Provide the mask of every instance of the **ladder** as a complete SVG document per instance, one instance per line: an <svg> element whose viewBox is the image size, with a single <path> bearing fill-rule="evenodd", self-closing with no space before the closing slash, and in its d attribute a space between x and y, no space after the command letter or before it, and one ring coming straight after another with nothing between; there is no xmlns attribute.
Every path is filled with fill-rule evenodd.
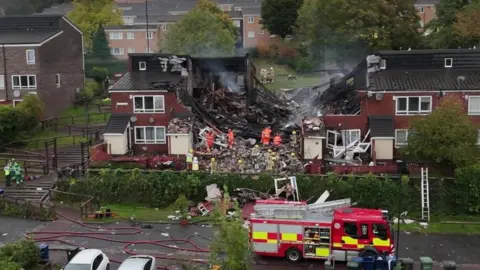
<svg viewBox="0 0 480 270"><path fill-rule="evenodd" d="M339 208L347 207L351 206L351 199L340 199L342 200L337 200L318 203L307 205L294 205L290 204L280 205L272 205L262 204L254 206L254 213L260 216L273 218L292 219L296 219L303 218L307 212L320 212L318 211L327 212Z"/></svg>
<svg viewBox="0 0 480 270"><path fill-rule="evenodd" d="M421 202L422 220L429 222L430 220L429 196L429 191L428 172L428 168L423 168L422 166L421 171Z"/></svg>
<svg viewBox="0 0 480 270"><path fill-rule="evenodd" d="M203 203L200 203L197 208L199 208L197 209L201 212L202 216L205 216L209 214L209 210L205 207Z"/></svg>

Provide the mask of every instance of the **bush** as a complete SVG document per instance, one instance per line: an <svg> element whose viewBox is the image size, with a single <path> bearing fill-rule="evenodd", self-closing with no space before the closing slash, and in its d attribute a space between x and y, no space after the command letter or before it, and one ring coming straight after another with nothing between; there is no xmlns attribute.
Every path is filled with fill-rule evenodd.
<svg viewBox="0 0 480 270"><path fill-rule="evenodd" d="M35 116L28 110L23 107L18 107L14 108L10 106L0 106L0 125L1 129L0 136L0 143L1 145L10 143L18 139L22 133L31 131L38 126L39 121L37 117Z"/></svg>
<svg viewBox="0 0 480 270"><path fill-rule="evenodd" d="M313 68L313 64L311 60L309 58L305 57L300 57L302 58L298 58L295 62L295 68L298 73L304 73L312 70Z"/></svg>
<svg viewBox="0 0 480 270"><path fill-rule="evenodd" d="M6 264L11 269L18 269L13 266L12 263L16 264L25 269L33 269L37 266L40 261L40 251L38 246L33 241L27 240L23 240L18 242L6 244L4 247L0 248L0 261L6 262L4 261L10 262ZM0 268L2 270L5 268Z"/></svg>
<svg viewBox="0 0 480 270"><path fill-rule="evenodd" d="M89 102L92 101L94 97L96 92L100 89L100 85L96 82L92 80L87 80L89 81L86 81L85 87L80 93L80 98L82 99L86 99L88 103Z"/></svg>

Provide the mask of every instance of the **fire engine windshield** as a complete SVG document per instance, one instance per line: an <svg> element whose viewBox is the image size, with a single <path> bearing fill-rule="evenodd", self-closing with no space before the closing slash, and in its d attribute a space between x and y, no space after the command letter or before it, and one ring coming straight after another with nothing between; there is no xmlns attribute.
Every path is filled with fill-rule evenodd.
<svg viewBox="0 0 480 270"><path fill-rule="evenodd" d="M373 231L374 237L377 237L383 240L387 240L391 234L390 231L390 226L388 226L384 224L373 224Z"/></svg>

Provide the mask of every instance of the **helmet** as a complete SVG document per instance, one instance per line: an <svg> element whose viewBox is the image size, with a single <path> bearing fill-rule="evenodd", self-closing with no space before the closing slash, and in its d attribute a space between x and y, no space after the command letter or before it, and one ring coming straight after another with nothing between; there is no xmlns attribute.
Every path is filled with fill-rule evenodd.
<svg viewBox="0 0 480 270"><path fill-rule="evenodd" d="M189 152L192 153L195 151L192 149L190 149Z"/></svg>
<svg viewBox="0 0 480 270"><path fill-rule="evenodd" d="M268 149L268 152L271 153L273 151L270 149Z"/></svg>
<svg viewBox="0 0 480 270"><path fill-rule="evenodd" d="M273 160L276 160L276 158L274 157L270 158Z"/></svg>
<svg viewBox="0 0 480 270"><path fill-rule="evenodd" d="M212 156L211 161L215 161L215 157L214 159Z"/></svg>
<svg viewBox="0 0 480 270"><path fill-rule="evenodd" d="M296 133L295 129L293 132L292 130L292 134L295 135Z"/></svg>
<svg viewBox="0 0 480 270"><path fill-rule="evenodd" d="M255 148L259 148L259 145L255 145Z"/></svg>
<svg viewBox="0 0 480 270"><path fill-rule="evenodd" d="M292 152L291 155L293 158L295 155L295 153Z"/></svg>
<svg viewBox="0 0 480 270"><path fill-rule="evenodd" d="M238 160L239 165L240 164L244 162L240 159L241 160Z"/></svg>

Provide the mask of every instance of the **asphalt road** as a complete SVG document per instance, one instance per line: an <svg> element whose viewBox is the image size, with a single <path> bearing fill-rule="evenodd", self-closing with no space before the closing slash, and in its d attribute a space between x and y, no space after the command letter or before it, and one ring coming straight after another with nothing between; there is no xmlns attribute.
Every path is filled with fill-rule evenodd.
<svg viewBox="0 0 480 270"><path fill-rule="evenodd" d="M139 254L149 254L164 257L158 260L160 265L167 266L172 269L181 264L177 259L183 260L196 259L208 259L208 253L201 251L208 248L209 240L212 236L212 227L203 225L184 226L176 225L153 225L153 228L134 228L131 224L121 223L106 225L93 225L89 228L63 220L60 220L46 224L42 222L20 219L0 217L1 232L8 234L0 238L3 243L20 239L25 231L35 231L35 237L47 237L55 236L74 245L102 249L111 259L121 261L128 256L127 252L133 252ZM445 260L452 260L463 266L458 269L480 269L480 236L459 236L402 234L400 240L400 257L410 257L418 261L419 257L430 256L434 261L441 262ZM282 259L264 258L253 256L253 269L293 269L323 269L323 262L315 261L306 261L299 264L289 264ZM66 260L65 252L52 252L52 259L62 262ZM124 230L110 231L114 227L124 227ZM43 231L57 232L57 234L39 234ZM345 269L345 264L337 264L337 269ZM136 242L132 246L125 247L128 242ZM90 236L85 238L84 233ZM54 243L50 242L52 248ZM154 244L150 242L156 240ZM190 243L185 242L189 239Z"/></svg>

